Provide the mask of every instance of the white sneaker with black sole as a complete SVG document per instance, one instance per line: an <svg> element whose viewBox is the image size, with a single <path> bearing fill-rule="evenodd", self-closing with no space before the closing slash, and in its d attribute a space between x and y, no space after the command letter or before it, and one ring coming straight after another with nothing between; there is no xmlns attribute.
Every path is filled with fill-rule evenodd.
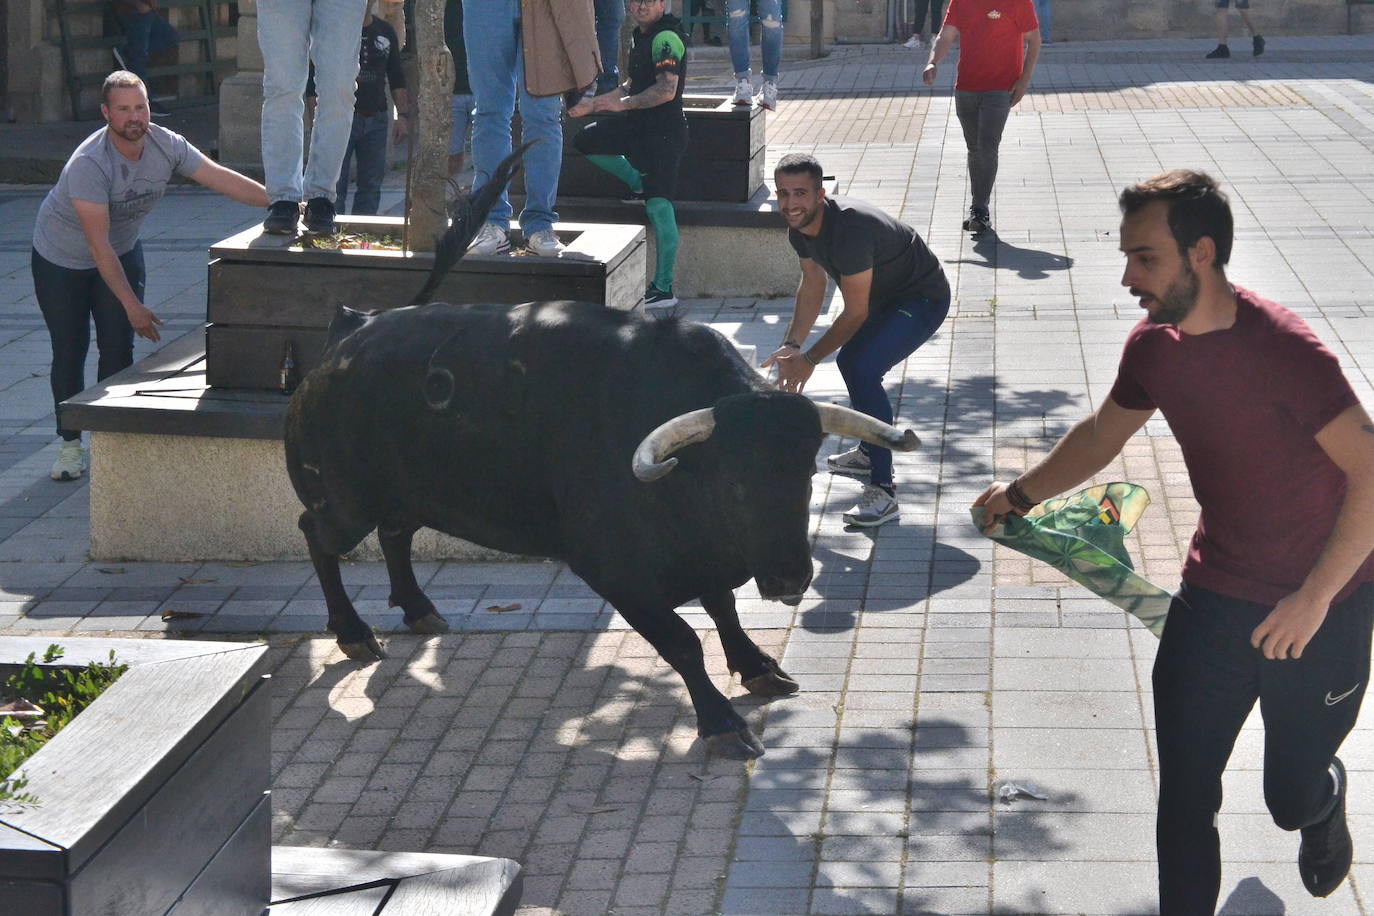
<svg viewBox="0 0 1374 916"><path fill-rule="evenodd" d="M50 475L53 480L64 481L72 481L80 478L88 466L85 452L79 439L70 441L65 440L60 444L57 457L51 469Z"/></svg>
<svg viewBox="0 0 1374 916"><path fill-rule="evenodd" d="M900 514L899 505L895 497L879 486L870 484L865 486L858 504L843 514L844 521L848 524L860 527L875 527L898 518Z"/></svg>
<svg viewBox="0 0 1374 916"><path fill-rule="evenodd" d="M677 306L679 301L670 289L666 291L660 289L651 283L646 291L642 301L645 311L668 309Z"/></svg>
<svg viewBox="0 0 1374 916"><path fill-rule="evenodd" d="M485 223L468 248L469 253L479 255L492 255L504 253L510 251L510 244L508 231L493 223Z"/></svg>
<svg viewBox="0 0 1374 916"><path fill-rule="evenodd" d="M871 470L871 460L868 454L858 445L848 450L827 457L826 461L829 469L832 473L836 473L867 478Z"/></svg>

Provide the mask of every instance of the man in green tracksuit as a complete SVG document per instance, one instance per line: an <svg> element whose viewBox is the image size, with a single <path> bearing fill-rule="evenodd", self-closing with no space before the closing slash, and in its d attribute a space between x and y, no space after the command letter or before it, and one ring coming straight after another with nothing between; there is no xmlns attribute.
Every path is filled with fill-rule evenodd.
<svg viewBox="0 0 1374 916"><path fill-rule="evenodd" d="M583 100L568 112L574 118L597 112L625 112L624 116L599 119L587 125L573 139L574 146L594 163L624 182L632 193L625 199L644 199L647 219L656 237L656 268L653 282L647 288L643 302L646 309L670 308L678 303L672 291L673 271L678 243L678 232L672 198L688 134L681 100L686 76L685 36L678 18L666 13L666 0L629 0L629 11L636 24L628 53L627 82L612 91Z"/></svg>

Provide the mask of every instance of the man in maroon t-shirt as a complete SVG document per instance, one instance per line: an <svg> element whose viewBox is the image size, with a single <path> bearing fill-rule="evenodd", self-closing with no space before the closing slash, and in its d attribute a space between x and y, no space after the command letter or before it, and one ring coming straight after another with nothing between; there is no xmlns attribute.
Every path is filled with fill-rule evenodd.
<svg viewBox="0 0 1374 916"><path fill-rule="evenodd" d="M1182 449L1201 514L1159 647L1153 676L1160 779L1157 837L1161 914L1213 914L1220 889L1219 839L1215 824L1222 797L1222 776L1234 742L1257 698L1265 723L1264 792L1273 821L1286 830L1302 830L1298 859L1301 880L1313 896L1328 896L1345 879L1354 854L1345 818L1346 773L1335 753L1355 722L1369 677L1374 590L1374 426L1331 354L1295 314L1227 281L1224 268L1232 246L1232 215L1226 199L1210 176L1178 169L1127 189L1122 194L1121 248L1128 261L1122 281L1148 313L1127 339L1111 394L1092 416L1078 423L1037 466L1010 483L994 483L977 500L994 524L1009 513L1023 514L1037 502L1072 488L1104 468L1157 410L1162 411Z"/></svg>
<svg viewBox="0 0 1374 916"><path fill-rule="evenodd" d="M1002 133L1011 109L1026 95L1041 46L1038 22L1030 0L951 0L940 32L923 73L924 83L933 86L939 65L957 39L960 49L955 86L956 110L966 141L972 202L963 229L979 234L991 230L990 199L998 167L998 154Z"/></svg>

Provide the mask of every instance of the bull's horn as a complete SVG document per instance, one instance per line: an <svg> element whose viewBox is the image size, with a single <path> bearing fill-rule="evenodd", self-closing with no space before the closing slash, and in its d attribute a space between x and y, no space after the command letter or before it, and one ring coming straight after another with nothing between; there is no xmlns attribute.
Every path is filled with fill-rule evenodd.
<svg viewBox="0 0 1374 916"><path fill-rule="evenodd" d="M859 411L833 404L817 403L816 407L820 414L821 425L824 432L855 438L872 445L900 451L912 451L919 447L921 441L912 430L899 430Z"/></svg>
<svg viewBox="0 0 1374 916"><path fill-rule="evenodd" d="M648 435L636 449L633 458L633 472L640 481L651 482L664 477L677 465L677 458L668 457L685 446L706 440L712 435L715 422L712 408L703 408L685 413L662 424Z"/></svg>

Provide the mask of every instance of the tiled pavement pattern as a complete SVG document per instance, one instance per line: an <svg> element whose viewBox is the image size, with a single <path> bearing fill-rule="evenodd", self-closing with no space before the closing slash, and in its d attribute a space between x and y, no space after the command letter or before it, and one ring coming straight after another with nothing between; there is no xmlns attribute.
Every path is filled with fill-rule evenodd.
<svg viewBox="0 0 1374 916"><path fill-rule="evenodd" d="M818 475L813 507L817 581L795 612L740 590L743 622L803 685L799 696L766 704L737 700L769 751L754 764L703 760L681 681L559 564L422 564L418 575L460 632L436 639L391 634L389 660L358 670L319 634L323 607L306 564L134 564L85 562L86 487L45 480L52 457L44 333L31 297L27 240L41 191L0 190L0 632L241 633L276 645L275 830L280 842L512 855L526 866L525 914L1036 913L1138 914L1152 911L1154 770L1148 683L1154 637L1047 570L992 546L969 528L966 506L991 477L1024 467L1106 392L1122 339L1139 310L1120 287L1114 194L1125 183L1177 164L1212 170L1231 192L1239 229L1231 276L1298 310L1336 352L1367 404L1372 398L1374 242L1374 39L1275 37L1262 60L1201 61L1207 41L1057 44L1046 50L1034 94L1008 123L994 212L1001 238L972 244L957 228L965 200L963 147L947 91L916 90L916 67L894 48L840 48L826 61L792 63L768 156L812 148L848 192L875 201L919 227L956 284L956 308L940 334L888 379L902 423L918 430L926 447L898 459L904 518L875 532L846 532L838 518L860 489L854 481ZM1293 871L1296 838L1269 825L1257 783L1262 738L1256 721L1242 734L1226 784L1224 914L1367 914L1374 875L1374 727L1367 716L1346 744L1358 861L1351 881L1325 902L1307 898ZM204 247L253 221L255 214L200 192L175 190L148 223L151 302L175 335L203 319ZM1156 498L1131 546L1150 579L1170 585L1195 511L1176 445L1159 419L1102 475L1144 482ZM787 303L702 299L683 311L767 353L786 319ZM368 619L394 630L380 564L350 564L344 576ZM1050 800L1004 806L987 800L995 778L1033 782ZM920 129L850 136L856 110L884 122L909 113ZM719 647L702 612L688 609L719 684L727 683ZM828 361L809 393L840 399L843 385ZM164 625L164 608L202 614Z"/></svg>

